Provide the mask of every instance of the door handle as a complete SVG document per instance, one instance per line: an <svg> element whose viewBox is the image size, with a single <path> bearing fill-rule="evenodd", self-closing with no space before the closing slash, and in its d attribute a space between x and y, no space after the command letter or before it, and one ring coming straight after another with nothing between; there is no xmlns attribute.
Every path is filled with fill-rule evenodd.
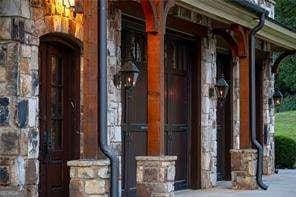
<svg viewBox="0 0 296 197"><path fill-rule="evenodd" d="M73 110L75 109L75 105L73 101L70 101L71 106Z"/></svg>

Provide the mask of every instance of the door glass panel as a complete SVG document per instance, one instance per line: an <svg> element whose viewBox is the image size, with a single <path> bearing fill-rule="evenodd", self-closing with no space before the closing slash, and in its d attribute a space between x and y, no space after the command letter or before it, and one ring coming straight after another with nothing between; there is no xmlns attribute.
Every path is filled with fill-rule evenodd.
<svg viewBox="0 0 296 197"><path fill-rule="evenodd" d="M51 129L52 143L55 149L56 148L60 148L61 146L62 138L61 131L62 133L63 118L62 120L63 114L63 85L62 80L63 82L62 73L62 61L61 57L56 56L52 56L51 61L51 110L52 114L51 115L51 121L52 125Z"/></svg>

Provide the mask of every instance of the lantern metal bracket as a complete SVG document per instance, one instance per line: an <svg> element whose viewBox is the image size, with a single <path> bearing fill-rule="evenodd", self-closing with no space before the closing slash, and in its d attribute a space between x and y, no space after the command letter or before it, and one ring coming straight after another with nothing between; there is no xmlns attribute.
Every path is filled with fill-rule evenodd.
<svg viewBox="0 0 296 197"><path fill-rule="evenodd" d="M209 98L214 98L215 96L215 89L212 87L210 87L209 90Z"/></svg>

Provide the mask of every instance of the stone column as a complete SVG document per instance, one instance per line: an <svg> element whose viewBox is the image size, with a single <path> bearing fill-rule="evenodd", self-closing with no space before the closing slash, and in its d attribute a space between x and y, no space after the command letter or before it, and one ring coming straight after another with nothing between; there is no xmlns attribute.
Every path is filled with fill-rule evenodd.
<svg viewBox="0 0 296 197"><path fill-rule="evenodd" d="M38 158L39 140L38 105L39 101L38 96L39 92L38 69L38 40L33 31L34 27L32 19L32 13L29 0L22 1L10 0L0 1L0 84L0 170L1 174L0 179L0 196L38 196L38 186L39 178L38 173L39 163Z"/></svg>
<svg viewBox="0 0 296 197"><path fill-rule="evenodd" d="M109 168L110 164L109 160L105 159L100 160L76 160L68 161L67 165L70 167L70 176L71 178L69 187L70 193L70 197L76 197L99 196L109 196L110 186L110 172Z"/></svg>
<svg viewBox="0 0 296 197"><path fill-rule="evenodd" d="M174 197L174 189L175 167L175 162L177 158L176 156L136 156L137 164L137 197L148 197L152 196L163 197Z"/></svg>
<svg viewBox="0 0 296 197"><path fill-rule="evenodd" d="M263 65L263 114L264 136L264 142L263 147L264 151L263 164L263 174L265 175L269 175L273 174L275 170L275 166L274 162L275 158L274 133L275 116L274 111L274 105L271 99L272 99L272 95L274 94L274 76L271 71L272 66L271 65L273 64L272 59L272 53L270 53L268 57L264 60Z"/></svg>
<svg viewBox="0 0 296 197"><path fill-rule="evenodd" d="M239 63L239 57L233 57L233 81L232 92L233 90L232 99L232 105L233 115L232 120L233 124L233 129L232 140L233 144L232 148L235 149L239 149L240 145L240 81L239 76L240 78Z"/></svg>
<svg viewBox="0 0 296 197"><path fill-rule="evenodd" d="M253 149L234 149L230 150L231 154L231 177L232 185L233 189L240 189L251 190L258 189L258 186L256 180L257 158L257 150Z"/></svg>
<svg viewBox="0 0 296 197"><path fill-rule="evenodd" d="M216 39L210 34L206 38L201 39L201 49L202 53L201 60L201 77L200 81L201 85L201 130L200 128L201 136L201 188L203 189L210 188L216 185L217 175L217 135L216 118L217 100L210 97L209 93L210 88L214 87L216 83L216 68L217 70L216 61Z"/></svg>

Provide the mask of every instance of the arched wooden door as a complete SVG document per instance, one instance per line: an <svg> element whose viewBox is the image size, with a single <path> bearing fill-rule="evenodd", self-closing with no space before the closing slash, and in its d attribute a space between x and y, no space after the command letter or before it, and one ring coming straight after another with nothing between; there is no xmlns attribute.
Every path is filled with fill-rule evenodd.
<svg viewBox="0 0 296 197"><path fill-rule="evenodd" d="M45 38L41 40L39 49L40 93L40 149L39 153L40 169L39 196L50 197L50 196L61 197L69 196L69 169L67 166L67 161L79 158L79 96L80 92L79 79L79 56L76 50L57 41L53 38Z"/></svg>
<svg viewBox="0 0 296 197"><path fill-rule="evenodd" d="M167 34L165 45L165 125L165 139L166 155L174 155L178 156L176 163L175 190L188 188L190 174L189 170L190 162L190 146L191 142L190 138L191 124L191 76L194 76L190 71L193 62L195 43L173 34ZM123 163L122 167L123 177L123 188L122 195L128 197L136 196L136 164L135 157L140 156L147 155L147 80L146 37L143 26L133 22L125 21L122 31L122 64L126 61L127 57L132 56L134 61L140 71L139 77L135 88L131 90L122 92L123 104Z"/></svg>

